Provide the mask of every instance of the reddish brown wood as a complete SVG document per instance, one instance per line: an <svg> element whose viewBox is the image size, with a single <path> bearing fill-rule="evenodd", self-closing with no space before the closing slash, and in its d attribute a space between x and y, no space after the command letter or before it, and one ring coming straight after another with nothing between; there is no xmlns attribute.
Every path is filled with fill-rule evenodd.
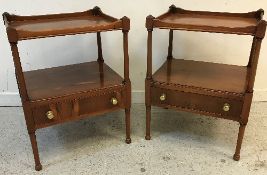
<svg viewBox="0 0 267 175"><path fill-rule="evenodd" d="M168 57L166 58L171 59L173 58L172 52L173 50L173 32L172 28L169 32L169 42L168 53Z"/></svg>
<svg viewBox="0 0 267 175"><path fill-rule="evenodd" d="M103 70L102 74L99 70L99 63L96 61L90 62L77 64L57 67L44 69L25 72L24 73L27 90L30 101L37 101L71 95L77 93L86 92L93 89L102 89L106 87L112 87L122 85L123 79L114 71L108 66L103 62ZM101 75L105 76L101 81Z"/></svg>
<svg viewBox="0 0 267 175"><path fill-rule="evenodd" d="M190 11L179 8L172 5L167 13L155 18L151 15L147 17L146 25L148 32L147 74L146 81L146 139L150 140L151 105L183 111L223 118L239 122L240 125L234 160L239 160L241 147L245 129L247 124L253 95L253 89L256 73L262 39L264 38L266 29L266 23L262 18L264 13L262 9L254 12L246 13L227 13ZM254 36L250 57L247 66L241 66L202 62L198 61L169 59L152 75L152 34L153 28L170 29L169 38L168 58L173 58L172 54L173 30L182 30L208 32L216 32L230 34L250 35Z"/></svg>
<svg viewBox="0 0 267 175"><path fill-rule="evenodd" d="M56 14L36 16L23 16L11 15L7 13L3 14L9 37L9 42L15 42L21 40L46 37L77 34L93 32L107 31L112 30L119 30L123 29L122 20L117 19L109 16L101 12L100 8L96 8L83 12L72 13L64 14Z"/></svg>
<svg viewBox="0 0 267 175"><path fill-rule="evenodd" d="M235 161L239 161L240 159L240 152L243 139L246 126L247 125L241 124L240 125L238 134L238 138L236 146L236 150L234 155L233 158Z"/></svg>
<svg viewBox="0 0 267 175"><path fill-rule="evenodd" d="M35 169L36 171L40 171L42 169L42 165L41 165L38 151L38 147L37 145L35 132L33 133L29 133L31 143L34 156L35 164Z"/></svg>
<svg viewBox="0 0 267 175"><path fill-rule="evenodd" d="M146 114L146 134L145 138L146 140L150 140L151 138L150 132L151 114L151 91L150 86L152 79L152 37L153 25L153 21L154 17L150 15L146 19L146 25L148 33L147 46L147 71L145 83L145 96Z"/></svg>
<svg viewBox="0 0 267 175"><path fill-rule="evenodd" d="M126 95L125 96L126 99L125 104L125 113L126 131L126 138L125 142L128 144L132 143L131 142L130 133L130 117L131 99L131 82L129 76L129 63L128 44L128 33L130 29L130 22L129 18L125 17L122 18L123 27L123 31L122 29L123 35L123 43L124 61L124 76L125 92Z"/></svg>
<svg viewBox="0 0 267 175"><path fill-rule="evenodd" d="M14 66L16 67L15 72L17 80L17 82L19 86L19 90L21 97L22 102L24 102L28 100L28 96L25 83L25 79L23 73L21 64L18 50L17 43L13 42L11 43L10 44L13 58Z"/></svg>
<svg viewBox="0 0 267 175"><path fill-rule="evenodd" d="M98 53L98 62L104 62L103 58L102 49L101 34L100 32L97 32L97 39Z"/></svg>
<svg viewBox="0 0 267 175"><path fill-rule="evenodd" d="M79 120L89 116L97 115L122 109L125 109L126 127L126 143L131 143L130 132L131 83L129 77L128 33L130 29L130 19L126 17L119 19L114 18L103 13L98 6L85 12L36 16L18 16L5 13L3 15L13 56L17 80L23 106L28 131L30 136L35 162L35 169L39 171L43 168L40 162L35 132L38 129L70 121ZM43 69L31 71L23 72L21 65L17 44L18 41L22 40L47 37L51 37L63 35L71 35L90 32L96 32L97 39L98 53L97 61ZM124 79L108 66L104 62L102 50L101 31L123 30L124 70Z"/></svg>
<svg viewBox="0 0 267 175"><path fill-rule="evenodd" d="M153 24L153 28L160 28L180 30L196 31L209 32L213 32L226 33L248 35L256 35L257 26L263 15L261 10L253 12L247 13L229 13L215 12L193 11L186 10L172 6L168 12L154 19Z"/></svg>
<svg viewBox="0 0 267 175"><path fill-rule="evenodd" d="M210 96L199 94L193 93L189 93L181 91L172 90L164 88L163 89L156 87L151 87L151 97L152 105L155 106L170 108L176 108L181 111L185 111L189 112L192 111L200 114L218 117L228 119L235 121L240 121L240 117L242 112L242 107L243 105L242 100L229 99L225 99L220 97ZM227 112L223 111L223 107L225 103L228 103L231 107L230 106L230 111ZM160 96L163 94L167 95L166 96L166 100L162 101L160 100Z"/></svg>
<svg viewBox="0 0 267 175"><path fill-rule="evenodd" d="M207 93L209 92L213 95L217 92L221 94L221 91L230 93L225 94L225 98L232 94L241 96L246 92L246 87L248 82L247 77L248 72L247 67L230 65L203 62L199 61L186 60L180 59L175 59L171 60L167 60L153 75L153 79L156 84L166 84L176 86L181 85L182 90L184 86L189 91L190 86L192 90L196 87L199 89L206 89ZM210 89L210 91L207 90Z"/></svg>

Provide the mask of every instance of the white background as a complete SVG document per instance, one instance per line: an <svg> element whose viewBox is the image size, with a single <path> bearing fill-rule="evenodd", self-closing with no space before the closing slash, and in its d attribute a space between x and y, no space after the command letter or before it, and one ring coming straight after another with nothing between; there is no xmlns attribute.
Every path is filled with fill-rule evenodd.
<svg viewBox="0 0 267 175"><path fill-rule="evenodd" d="M20 15L34 15L83 11L93 8L95 6L101 7L102 11L117 18L128 16L131 20L131 29L129 35L130 77L132 82L134 102L140 102L144 101L143 90L144 92L144 82L146 71L146 46L147 32L145 26L145 18L150 14L155 17L167 11L170 5L174 4L178 7L193 10L239 12L246 12L258 10L260 8L267 10L267 0L175 0L91 0L81 0L77 1L65 0L52 0L48 1L40 0L0 0L0 13L7 12ZM52 38L24 41L19 42L19 49L24 70L32 70L40 68L51 67L83 62L97 59L96 45L96 34L81 35ZM180 32L176 31L174 34L174 56L177 58L190 59L240 65L246 65L248 60L251 45L252 37L246 36L229 35L202 33L186 32ZM0 22L0 105L19 105L19 100L18 91L14 73L14 68L9 44L7 39L3 22ZM110 32L102 34L103 49L105 62L107 63L120 74L123 75L122 32ZM260 101L262 100L267 101L267 38L263 41L255 85L255 92L254 100ZM167 52L168 34L168 30L154 30L153 35L153 70L156 70L163 63L166 58Z"/></svg>

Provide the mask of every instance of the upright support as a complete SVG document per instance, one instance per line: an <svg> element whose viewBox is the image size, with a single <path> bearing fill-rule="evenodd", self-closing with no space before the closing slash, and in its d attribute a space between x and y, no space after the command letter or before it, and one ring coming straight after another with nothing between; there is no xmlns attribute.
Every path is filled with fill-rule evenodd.
<svg viewBox="0 0 267 175"><path fill-rule="evenodd" d="M243 139L246 126L248 122L248 119L250 111L252 100L254 83L255 81L256 73L258 62L260 51L262 40L264 38L266 29L266 23L265 21L261 21L258 25L256 30L255 37L254 35L249 61L247 66L248 68L248 83L245 96L244 101L243 107L240 120L240 124L238 136L235 153L233 157L234 160L238 161L240 158L240 153ZM260 10L258 13L261 19L264 12Z"/></svg>
<svg viewBox="0 0 267 175"><path fill-rule="evenodd" d="M97 60L99 64L100 81L101 86L104 86L104 80L103 65L104 61L102 51L102 46L101 37L101 33L99 32L97 32L97 38L98 54L98 58Z"/></svg>
<svg viewBox="0 0 267 175"><path fill-rule="evenodd" d="M29 100L28 97L24 76L22 69L20 58L17 45L17 42L11 42L10 44L12 52L13 59L15 68L15 72L18 86L21 97L22 103L23 103Z"/></svg>
<svg viewBox="0 0 267 175"><path fill-rule="evenodd" d="M102 49L101 34L100 32L97 32L97 39L98 53L98 62L104 62L103 58Z"/></svg>
<svg viewBox="0 0 267 175"><path fill-rule="evenodd" d="M256 73L258 62L260 51L262 41L263 40L255 37L254 36L252 47L249 61L248 65L249 71L249 78L247 91L249 92L253 92L254 83L255 81Z"/></svg>
<svg viewBox="0 0 267 175"><path fill-rule="evenodd" d="M145 96L146 114L146 134L145 138L146 140L150 140L151 138L150 130L151 120L151 91L152 73L152 37L153 25L153 21L154 17L150 15L146 19L146 25L148 33L147 44L147 71L145 83Z"/></svg>
<svg viewBox="0 0 267 175"><path fill-rule="evenodd" d="M168 55L167 59L172 59L173 57L172 53L173 49L173 31L172 28L169 32L169 42L168 51Z"/></svg>
<svg viewBox="0 0 267 175"><path fill-rule="evenodd" d="M15 69L15 72L18 86L21 97L21 99L23 104L25 119L27 125L27 129L29 134L32 147L32 150L34 155L35 165L35 169L39 172L42 168L40 161L38 150L35 133L35 130L31 110L28 102L29 100L27 92L26 87L24 76L22 69L20 58L17 45L17 42L10 42Z"/></svg>
<svg viewBox="0 0 267 175"><path fill-rule="evenodd" d="M254 83L255 81L256 73L258 62L261 46L262 41L265 36L266 28L266 22L262 20L263 21L260 21L257 27L255 36L254 37L251 51L248 65L249 71L249 78L247 92L253 92Z"/></svg>
<svg viewBox="0 0 267 175"><path fill-rule="evenodd" d="M128 44L128 33L130 29L130 19L126 17L124 17L120 20L122 20L123 30L122 28L123 36L123 42L124 60L124 75L125 91L126 96L125 109L125 114L126 132L126 138L125 142L128 144L132 143L131 142L130 133L130 117L131 99L131 83L129 77L129 63Z"/></svg>

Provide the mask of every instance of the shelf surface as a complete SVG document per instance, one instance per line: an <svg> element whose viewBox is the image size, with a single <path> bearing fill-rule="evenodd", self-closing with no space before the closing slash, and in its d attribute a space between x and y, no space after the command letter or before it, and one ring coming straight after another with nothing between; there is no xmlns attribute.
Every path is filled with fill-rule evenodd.
<svg viewBox="0 0 267 175"><path fill-rule="evenodd" d="M7 29L8 35L16 35L18 40L23 40L27 39L47 37L74 34L91 32L111 30L116 30L121 29L122 25L122 21L118 19L109 16L105 14L100 11L94 12L94 10L89 10L89 11L73 13L59 14L46 15L36 16L24 16L10 15L6 13L3 14L5 22Z"/></svg>
<svg viewBox="0 0 267 175"><path fill-rule="evenodd" d="M247 71L248 73L247 67L241 66L229 65L214 63L210 63L197 61L177 59L171 59L173 60L168 60L154 73L153 77L153 81L175 85L180 85L190 87L195 87L205 89L209 89L217 91L222 91L236 93L241 94L245 93L246 89L247 81Z"/></svg>
<svg viewBox="0 0 267 175"><path fill-rule="evenodd" d="M70 95L77 93L85 92L89 91L93 89L98 89L108 87L115 87L123 84L123 78L114 71L108 66L104 62L103 64L93 61L95 62L90 62L51 68L36 70L32 71L24 72L26 86L29 98L31 101L47 99L65 96ZM102 65L103 71L101 71L101 65Z"/></svg>
<svg viewBox="0 0 267 175"><path fill-rule="evenodd" d="M263 15L263 10L259 10L255 12L243 13L230 13L214 12L194 11L190 11L174 7L170 7L170 11L154 19L154 24L153 22L154 27L161 28L167 28L180 30L197 31L209 32L228 33L250 35L255 35L258 24L261 20Z"/></svg>

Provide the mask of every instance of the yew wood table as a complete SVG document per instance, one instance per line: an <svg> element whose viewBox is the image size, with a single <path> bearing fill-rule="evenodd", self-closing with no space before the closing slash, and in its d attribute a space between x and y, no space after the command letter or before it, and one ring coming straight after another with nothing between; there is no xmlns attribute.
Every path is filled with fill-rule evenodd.
<svg viewBox="0 0 267 175"><path fill-rule="evenodd" d="M130 20L126 17L119 19L114 18L105 14L97 7L84 12L35 16L17 16L4 13L3 16L7 31L7 35L10 43L15 67L15 71L23 107L28 131L30 138L34 156L36 170L41 170L42 166L40 162L36 139L35 131L38 129L65 122L84 118L90 115L101 114L121 109L125 109L126 121L126 143L131 143L130 132L130 118L131 96L131 83L129 77L128 35L130 27ZM97 61L31 71L23 72L21 64L17 45L18 41L24 40L67 35L83 34L86 33L97 33L98 57ZM108 66L104 62L102 54L101 33L102 31L122 30L123 34L124 66L124 79Z"/></svg>
<svg viewBox="0 0 267 175"><path fill-rule="evenodd" d="M151 105L155 106L173 109L227 119L239 122L240 124L235 154L233 155L234 160L240 160L240 151L245 128L247 124L252 100L254 83L258 61L260 51L261 43L265 35L266 27L266 23L262 18L264 13L261 9L257 11L248 13L227 13L192 11L185 10L171 5L168 12L156 18L150 15L146 20L146 27L148 31L147 52L147 74L145 83L146 93L146 139L150 140ZM173 30L179 30L205 32L244 35L250 35L254 37L250 56L247 66L242 66L221 64L179 59L174 59L172 54L173 46ZM152 76L152 32L154 28L169 29L169 39L168 56L166 61Z"/></svg>

